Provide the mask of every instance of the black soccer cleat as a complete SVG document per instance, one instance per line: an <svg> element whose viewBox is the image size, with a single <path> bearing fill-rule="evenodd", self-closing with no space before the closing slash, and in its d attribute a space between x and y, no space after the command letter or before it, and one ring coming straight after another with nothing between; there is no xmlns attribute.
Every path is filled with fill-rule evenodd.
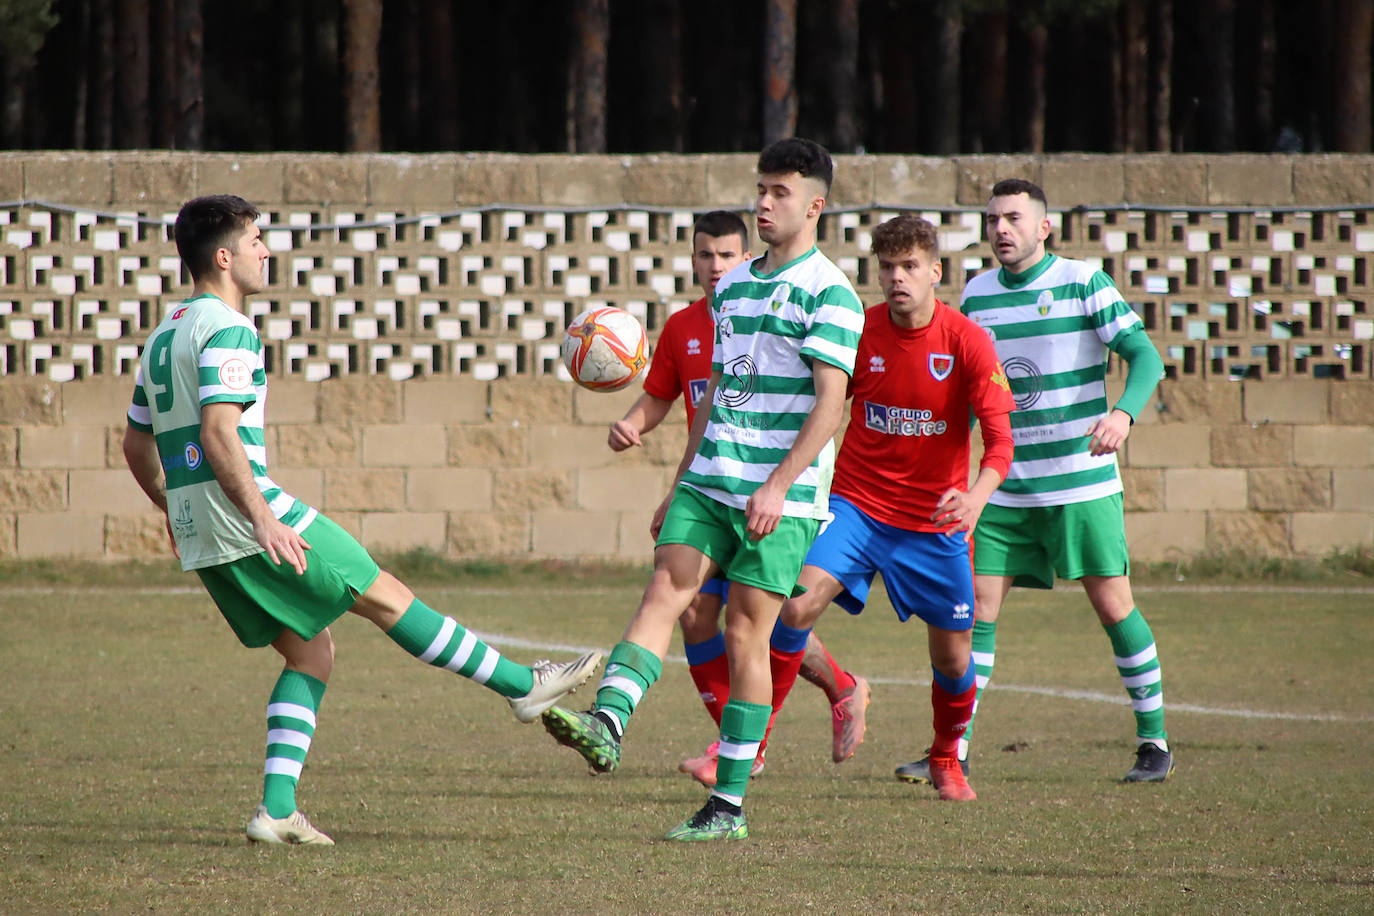
<svg viewBox="0 0 1374 916"><path fill-rule="evenodd" d="M1123 782L1130 783L1153 782L1164 782L1174 773L1175 765L1171 752L1163 749L1153 742L1147 741L1138 746L1135 764L1123 778Z"/></svg>

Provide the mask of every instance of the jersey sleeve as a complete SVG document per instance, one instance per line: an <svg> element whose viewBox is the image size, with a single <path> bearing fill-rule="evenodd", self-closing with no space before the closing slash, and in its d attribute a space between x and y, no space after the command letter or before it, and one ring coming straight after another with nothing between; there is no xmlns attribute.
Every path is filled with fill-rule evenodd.
<svg viewBox="0 0 1374 916"><path fill-rule="evenodd" d="M1010 416L1009 412L997 412L981 417L979 425L984 448L980 463L980 470L986 468L994 470L1005 480L1010 467L1014 451L1014 442L1011 429Z"/></svg>
<svg viewBox="0 0 1374 916"><path fill-rule="evenodd" d="M218 402L250 404L257 400L256 388L265 383L265 374L261 366L261 340L252 328L236 325L215 331L201 350L198 364L199 402L202 406Z"/></svg>
<svg viewBox="0 0 1374 916"><path fill-rule="evenodd" d="M681 344L676 329L675 323L670 320L665 325L654 352L650 367L643 384L644 391L651 396L667 401L673 401L682 393L677 361L677 354Z"/></svg>
<svg viewBox="0 0 1374 916"><path fill-rule="evenodd" d="M854 291L846 285L835 284L825 289L818 296L810 327L799 352L804 358L818 359L841 368L852 377L857 353L857 349L864 322L864 308Z"/></svg>
<svg viewBox="0 0 1374 916"><path fill-rule="evenodd" d="M142 369L140 364L136 372L134 390L131 404L127 414L127 421L129 426L139 431L149 433L153 432L151 411L146 391L143 384Z"/></svg>
<svg viewBox="0 0 1374 916"><path fill-rule="evenodd" d="M1098 337L1104 345L1110 347L1121 334L1131 332L1142 325L1139 317L1124 300L1113 281L1102 271L1094 271L1084 286L1082 302L1085 310L1092 322Z"/></svg>

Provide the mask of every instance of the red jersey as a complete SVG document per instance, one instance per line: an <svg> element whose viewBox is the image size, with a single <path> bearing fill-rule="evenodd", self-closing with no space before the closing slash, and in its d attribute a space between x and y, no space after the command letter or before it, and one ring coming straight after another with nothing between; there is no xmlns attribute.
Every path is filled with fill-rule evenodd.
<svg viewBox="0 0 1374 916"><path fill-rule="evenodd" d="M706 298L703 297L667 319L654 350L651 364L643 386L646 393L669 402L685 392L688 429L690 429L698 405L706 390L711 372L712 351L714 343L714 326Z"/></svg>
<svg viewBox="0 0 1374 916"><path fill-rule="evenodd" d="M1013 451L1009 415L1015 406L1004 371L986 330L937 299L933 321L918 330L893 325L886 303L868 308L849 390L853 398L851 416L836 463L832 492L849 500L874 520L906 530L930 532L948 529L930 520L940 496L950 488L968 489L971 412L979 418L986 449L980 465L1007 474Z"/></svg>

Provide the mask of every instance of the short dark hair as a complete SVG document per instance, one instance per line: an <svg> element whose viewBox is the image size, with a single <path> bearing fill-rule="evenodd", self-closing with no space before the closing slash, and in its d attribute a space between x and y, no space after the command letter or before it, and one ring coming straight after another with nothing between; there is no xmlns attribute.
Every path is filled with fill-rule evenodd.
<svg viewBox="0 0 1374 916"><path fill-rule="evenodd" d="M1011 196L1024 193L1028 195L1031 199L1039 202L1043 208L1048 209L1047 199L1042 188L1034 183L1024 179L1013 178L1001 180L995 183L992 189L991 197Z"/></svg>
<svg viewBox="0 0 1374 916"><path fill-rule="evenodd" d="M259 210L243 198L233 195L211 195L196 198L183 205L174 224L174 237L178 253L193 278L198 279L208 274L213 268L215 252L221 248L230 247L241 233L260 216Z"/></svg>
<svg viewBox="0 0 1374 916"><path fill-rule="evenodd" d="M872 236L871 250L880 257L901 254L914 248L919 249L933 260L939 257L938 234L936 227L928 221L911 213L904 213L884 222L874 229Z"/></svg>
<svg viewBox="0 0 1374 916"><path fill-rule="evenodd" d="M813 178L822 181L828 194L833 178L833 160L826 149L814 141L794 137L776 141L762 151L758 160L757 170L760 175L797 173L806 178Z"/></svg>
<svg viewBox="0 0 1374 916"><path fill-rule="evenodd" d="M748 229L744 221L737 213L723 210L716 210L705 213L696 220L693 229L693 243L695 243L695 236L699 233L718 238L738 235L741 243L741 253L749 248L749 236Z"/></svg>

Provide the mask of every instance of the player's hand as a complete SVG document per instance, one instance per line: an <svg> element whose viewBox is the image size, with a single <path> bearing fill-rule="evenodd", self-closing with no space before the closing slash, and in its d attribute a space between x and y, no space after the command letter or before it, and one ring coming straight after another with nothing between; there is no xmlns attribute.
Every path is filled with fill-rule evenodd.
<svg viewBox="0 0 1374 916"><path fill-rule="evenodd" d="M1090 454L1094 457L1115 453L1125 442L1131 427L1131 416L1124 411L1114 408L1109 414L1094 423L1084 435L1092 437L1090 444Z"/></svg>
<svg viewBox="0 0 1374 916"><path fill-rule="evenodd" d="M669 491L668 495L663 499L653 514L650 525L650 531L651 537L656 541L663 525L669 507L670 507L675 489Z"/></svg>
<svg viewBox="0 0 1374 916"><path fill-rule="evenodd" d="M639 429L622 419L611 424L608 436L608 445L612 450L617 452L622 451L632 446L638 446L642 444Z"/></svg>
<svg viewBox="0 0 1374 916"><path fill-rule="evenodd" d="M986 502L973 494L952 487L940 497L931 519L941 526L952 525L946 533L953 534L961 531L965 532L965 543L970 540Z"/></svg>
<svg viewBox="0 0 1374 916"><path fill-rule="evenodd" d="M766 481L749 498L745 506L747 524L746 529L752 540L760 540L775 531L782 517L786 490L778 489Z"/></svg>
<svg viewBox="0 0 1374 916"><path fill-rule="evenodd" d="M254 537L267 553L274 564L279 565L284 560L292 566L298 575L303 574L307 564L305 551L312 549L308 542L291 528L273 517L261 522L254 523Z"/></svg>
<svg viewBox="0 0 1374 916"><path fill-rule="evenodd" d="M180 559L181 555L172 528L170 517L164 514L164 525L174 557Z"/></svg>

